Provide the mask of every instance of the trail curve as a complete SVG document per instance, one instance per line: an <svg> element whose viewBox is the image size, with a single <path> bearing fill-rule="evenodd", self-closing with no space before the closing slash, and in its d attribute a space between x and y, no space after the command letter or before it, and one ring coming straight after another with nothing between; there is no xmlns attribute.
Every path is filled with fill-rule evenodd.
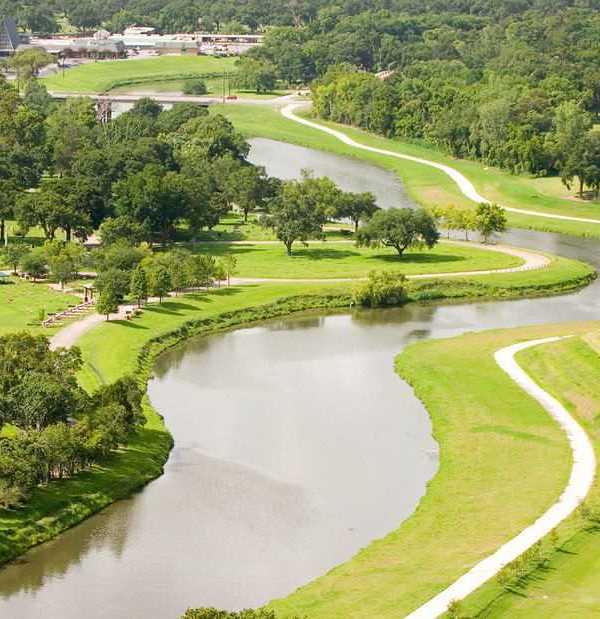
<svg viewBox="0 0 600 619"><path fill-rule="evenodd" d="M438 169L447 175L452 179L467 198L476 203L491 203L488 199L479 194L470 180L457 170L447 165L420 158L362 144L354 140L342 131L325 126L296 115L295 110L306 106L305 102L286 105L281 111L282 115L290 120L331 135L349 146L359 149L417 163ZM555 214L503 206L506 211L526 215L582 223L600 224L600 219L586 218Z"/></svg>
<svg viewBox="0 0 600 619"><path fill-rule="evenodd" d="M568 484L559 499L541 516L532 524L489 556L476 565L446 589L408 615L406 619L433 619L445 613L453 601L463 599L501 571L505 566L516 559L544 537L575 511L588 495L594 481L596 468L596 461L594 449L586 433L559 401L539 386L518 364L514 357L518 352L536 346L565 339L559 336L519 343L502 349L495 353L496 362L521 388L541 404L567 435L573 455L573 464Z"/></svg>

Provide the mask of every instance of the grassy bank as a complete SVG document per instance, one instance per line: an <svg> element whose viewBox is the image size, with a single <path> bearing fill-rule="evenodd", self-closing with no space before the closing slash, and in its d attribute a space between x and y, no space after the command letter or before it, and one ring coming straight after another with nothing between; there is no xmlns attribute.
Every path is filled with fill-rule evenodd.
<svg viewBox="0 0 600 619"><path fill-rule="evenodd" d="M148 82L179 80L198 77L206 78L234 70L235 58L221 58L206 56L164 56L153 58L94 62L78 66L60 73L44 78L43 82L49 90L57 92L70 92L86 94L106 92L116 88Z"/></svg>
<svg viewBox="0 0 600 619"><path fill-rule="evenodd" d="M472 207L473 203L464 196L453 181L443 172L427 166L353 148L326 134L286 119L276 109L239 105L225 105L214 108L225 114L249 137L263 137L296 144L341 155L357 158L390 170L398 174L410 196L418 203L424 206L455 204L464 207ZM505 206L554 214L600 219L600 205L558 197L542 190L536 180L522 176L515 176L495 168L489 168L477 162L454 159L435 150L416 144L386 139L349 127L323 122L322 124L338 128L360 143L449 165L457 169L473 182L480 194ZM538 217L508 213L509 225L539 230L587 236L600 237L600 224L589 224L548 219Z"/></svg>
<svg viewBox="0 0 600 619"><path fill-rule="evenodd" d="M393 248L358 248L350 241L345 243L310 242L308 248L299 243L293 246L293 256L287 256L283 244L266 245L247 243L234 245L215 243L195 245L195 249L217 256L232 254L237 258L237 274L241 277L276 278L308 278L365 277L372 269L383 269L401 272L405 275L503 269L523 265L523 259L503 253L479 249L470 245L441 242L431 250L423 249L408 250L400 257Z"/></svg>
<svg viewBox="0 0 600 619"><path fill-rule="evenodd" d="M549 546L547 563L505 587L493 580L463 602L462 614L467 617L507 617L541 619L548 617L600 617L600 553L600 526L593 524L579 513L566 521L558 528L556 537ZM587 431L595 447L597 456L600 460L600 335L600 331L591 334L545 345L521 352L517 358L521 366L545 389L559 399L569 411ZM600 479L597 478L587 502L591 507L600 508Z"/></svg>
<svg viewBox="0 0 600 619"><path fill-rule="evenodd" d="M518 341L554 335L588 332L599 325L580 323L526 328L470 334L448 340L430 341L410 346L397 359L397 372L412 384L430 413L435 437L440 445L440 467L415 513L395 531L368 546L350 561L335 568L326 575L299 589L286 599L274 601L270 606L286 617L305 614L311 618L400 617L415 609L531 523L555 501L568 481L571 466L569 446L559 427L539 404L525 394L494 362L493 352Z"/></svg>
<svg viewBox="0 0 600 619"><path fill-rule="evenodd" d="M171 298L162 303L146 306L141 316L132 321L114 321L102 323L84 335L78 343L84 357L84 366L79 377L81 384L89 391L128 374L134 375L145 383L157 354L194 334L205 334L310 309L326 310L349 307L350 298L348 284L324 282L320 284L266 284L235 287ZM145 402L146 424L121 451L101 464L71 479L53 483L35 491L32 499L24 509L0 513L0 562L13 558L35 544L47 540L118 499L127 496L160 474L171 446L171 439L160 416ZM539 271L465 279L410 282L409 300L430 300L502 297L547 294L583 284L593 276L593 271L585 265L570 260L556 259L551 266Z"/></svg>
<svg viewBox="0 0 600 619"><path fill-rule="evenodd" d="M39 317L42 310L47 314L62 311L70 305L75 305L81 301L76 297L50 289L47 284L41 282L35 283L24 281L16 277L11 277L8 284L0 284L0 336L8 333L26 329L31 331L40 332L51 335L55 332L56 328L43 329L40 325Z"/></svg>

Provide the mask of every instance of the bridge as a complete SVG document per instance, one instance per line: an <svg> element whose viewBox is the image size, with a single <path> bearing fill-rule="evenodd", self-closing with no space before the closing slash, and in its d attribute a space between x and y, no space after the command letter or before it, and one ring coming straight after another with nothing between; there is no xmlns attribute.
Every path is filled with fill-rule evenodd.
<svg viewBox="0 0 600 619"><path fill-rule="evenodd" d="M49 93L54 99L62 100L85 97L98 101L102 101L109 100L114 103L134 103L140 99L151 98L156 102L165 104L186 103L186 102L193 103L206 107L216 104L223 103L223 98L217 97L195 96L189 95L149 93L129 94L100 94L96 93L92 94L84 93L67 93L50 91Z"/></svg>

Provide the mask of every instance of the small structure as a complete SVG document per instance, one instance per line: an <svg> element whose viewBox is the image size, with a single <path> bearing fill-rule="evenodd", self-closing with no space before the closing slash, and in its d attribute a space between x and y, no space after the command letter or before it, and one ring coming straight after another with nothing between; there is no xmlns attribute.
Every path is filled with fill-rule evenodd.
<svg viewBox="0 0 600 619"><path fill-rule="evenodd" d="M14 19L11 17L6 17L0 16L0 57L6 57L14 54L21 43L21 41L16 29L16 25Z"/></svg>
<svg viewBox="0 0 600 619"><path fill-rule="evenodd" d="M9 282L10 280L10 273L4 271L0 271L0 284L5 284Z"/></svg>
<svg viewBox="0 0 600 619"><path fill-rule="evenodd" d="M98 98L96 105L96 119L98 124L102 126L107 125L111 121L112 117L112 101L108 98Z"/></svg>

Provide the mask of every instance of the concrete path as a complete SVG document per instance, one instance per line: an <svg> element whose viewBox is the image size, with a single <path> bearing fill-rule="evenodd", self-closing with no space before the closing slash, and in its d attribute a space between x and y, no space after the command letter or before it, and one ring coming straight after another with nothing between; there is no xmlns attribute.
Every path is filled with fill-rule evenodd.
<svg viewBox="0 0 600 619"><path fill-rule="evenodd" d="M494 553L476 565L449 587L409 615L407 619L433 619L445 613L452 601L461 600L477 589L548 534L572 513L582 503L589 492L595 478L596 464L594 449L586 433L560 402L544 390L527 375L515 361L515 354L528 348L557 341L564 338L554 337L516 344L497 351L495 355L496 362L520 387L541 404L566 433L573 453L573 464L569 483L557 502L531 525L514 538L502 546Z"/></svg>
<svg viewBox="0 0 600 619"><path fill-rule="evenodd" d="M309 127L329 134L350 146L367 151L417 163L435 168L447 174L457 185L462 193L469 199L477 203L490 203L490 201L479 194L472 183L462 174L457 170L447 165L420 158L402 154L392 151L369 146L357 142L341 131L325 126L296 115L295 111L307 104L295 103L286 106L281 111L284 116L289 119ZM507 211L526 215L584 223L600 224L600 219L585 218L540 212L510 207L503 207Z"/></svg>
<svg viewBox="0 0 600 619"><path fill-rule="evenodd" d="M520 258L524 261L520 266L500 269L479 270L455 272L428 273L408 275L406 279L427 279L443 277L457 277L520 272L544 268L550 264L550 259L544 255L539 253L504 245L486 245L478 243L468 243L469 246L488 251L495 251ZM348 282L357 281L365 278L238 278L231 278L231 284L236 285L258 283L307 283ZM455 241L444 241L444 243L451 244L465 245L465 242Z"/></svg>

